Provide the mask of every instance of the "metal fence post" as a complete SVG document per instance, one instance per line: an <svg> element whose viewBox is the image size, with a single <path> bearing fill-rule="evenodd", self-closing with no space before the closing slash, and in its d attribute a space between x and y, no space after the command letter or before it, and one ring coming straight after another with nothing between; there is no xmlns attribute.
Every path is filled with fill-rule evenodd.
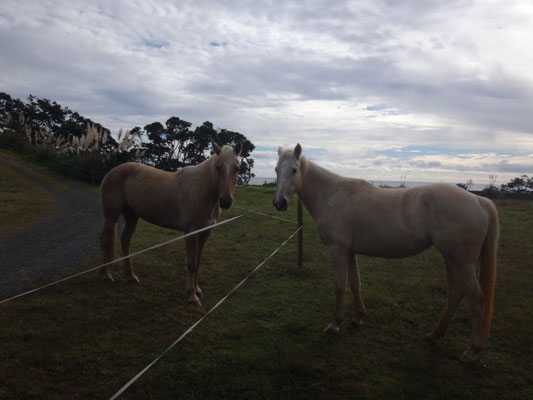
<svg viewBox="0 0 533 400"><path fill-rule="evenodd" d="M298 267L299 271L302 268L303 264L303 230L302 226L303 226L302 204L299 198L298 197L298 228L301 228L298 232Z"/></svg>

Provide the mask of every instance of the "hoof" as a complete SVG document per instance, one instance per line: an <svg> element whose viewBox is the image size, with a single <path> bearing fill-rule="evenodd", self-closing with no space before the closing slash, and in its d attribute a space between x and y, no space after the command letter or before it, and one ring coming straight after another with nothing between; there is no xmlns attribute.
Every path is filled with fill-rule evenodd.
<svg viewBox="0 0 533 400"><path fill-rule="evenodd" d="M476 359L476 355L473 351L469 349L464 352L463 353L459 358L461 362L466 363L471 363L475 361Z"/></svg>
<svg viewBox="0 0 533 400"><path fill-rule="evenodd" d="M436 342L436 338L435 337L432 333L429 333L424 336L424 341L430 344L434 344Z"/></svg>
<svg viewBox="0 0 533 400"><path fill-rule="evenodd" d="M326 333L339 333L339 326L334 323L330 323L324 330L323 332Z"/></svg>
<svg viewBox="0 0 533 400"><path fill-rule="evenodd" d="M188 303L188 305L200 307L202 306L202 304L200 300L189 300Z"/></svg>
<svg viewBox="0 0 533 400"><path fill-rule="evenodd" d="M432 344L436 342L437 340L443 336L445 335L433 332L431 332L427 334L426 335L424 338L425 341Z"/></svg>
<svg viewBox="0 0 533 400"><path fill-rule="evenodd" d="M199 299L200 297L200 299L204 297L203 293L200 289L200 291L196 291L195 294L196 294Z"/></svg>
<svg viewBox="0 0 533 400"><path fill-rule="evenodd" d="M104 282L105 281L114 282L114 280L111 274L105 274L107 275L102 275L101 278Z"/></svg>
<svg viewBox="0 0 533 400"><path fill-rule="evenodd" d="M364 323L365 322L361 319L359 318L355 318L351 320L350 327L354 328L358 328L362 326Z"/></svg>
<svg viewBox="0 0 533 400"><path fill-rule="evenodd" d="M140 281L137 276L133 275L135 276L131 276L127 278L127 283L140 284Z"/></svg>

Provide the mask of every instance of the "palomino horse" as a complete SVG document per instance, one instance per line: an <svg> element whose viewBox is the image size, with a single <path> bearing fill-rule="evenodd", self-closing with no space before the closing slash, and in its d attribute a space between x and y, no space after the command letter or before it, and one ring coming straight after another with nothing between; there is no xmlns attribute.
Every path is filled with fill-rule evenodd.
<svg viewBox="0 0 533 400"><path fill-rule="evenodd" d="M448 286L447 303L438 325L426 338L433 340L444 335L454 313L465 296L471 303L472 338L469 347L459 358L465 362L474 361L489 333L492 315L499 229L497 210L491 201L448 184L433 184L405 189L388 189L378 188L362 180L341 177L311 162L301 155L302 147L298 144L293 151L278 150L279 158L276 169L277 177L277 190L272 204L280 211L286 210L291 197L296 193L313 218L322 240L327 246L333 263L336 299L335 319L325 330L337 332L344 317L343 300L347 277L354 296L356 309L353 323L359 326L366 311L360 293L360 280L355 254L383 257L407 257L418 253L433 245L442 253L446 267ZM479 264L480 270L479 282L476 276L476 268Z"/></svg>
<svg viewBox="0 0 533 400"><path fill-rule="evenodd" d="M104 219L104 226L100 236L100 240L104 263L112 261L114 257L117 218L122 214L126 222L121 238L122 254L128 255L131 242L139 217L151 223L162 227L179 230L188 233L215 223L220 214L220 207L227 209L232 205L239 163L238 159L242 146L240 142L233 148L229 146L221 147L212 141L215 154L205 161L195 166L186 167L176 172L168 172L138 163L127 163L117 166L107 173L101 185L101 197ZM202 292L198 285L198 270L203 247L210 234L210 229L201 233L186 238L187 264L188 273L187 290L189 304L201 305ZM126 258L124 266L126 279L138 283L138 279L133 272L130 258ZM104 279L113 280L108 265L101 268L101 274Z"/></svg>

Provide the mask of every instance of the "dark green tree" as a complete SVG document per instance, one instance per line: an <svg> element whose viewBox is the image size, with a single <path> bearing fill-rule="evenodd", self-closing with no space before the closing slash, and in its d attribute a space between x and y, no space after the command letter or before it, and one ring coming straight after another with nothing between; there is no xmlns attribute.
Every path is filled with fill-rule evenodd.
<svg viewBox="0 0 533 400"><path fill-rule="evenodd" d="M172 158L169 160L168 167L169 170L175 170L186 165L185 160L185 150L187 142L191 140L192 132L190 131L191 123L174 116L166 120L166 125L167 137L169 141L172 141L172 146L171 150L172 154Z"/></svg>
<svg viewBox="0 0 533 400"><path fill-rule="evenodd" d="M10 115L12 120L18 121L19 116L24 114L26 105L21 100L12 98L9 94L0 91L0 128L4 129L9 128L13 128L13 125L9 126L8 123L9 118L7 117Z"/></svg>
<svg viewBox="0 0 533 400"><path fill-rule="evenodd" d="M84 158L91 158L92 162L94 157L99 154L104 157L100 161L110 168L119 163L139 159L143 162L161 169L173 171L188 165L195 165L205 160L209 154L210 143L214 139L218 144L235 146L238 142L242 142L242 160L238 178L240 184L247 184L254 175L251 171L255 161L249 156L255 147L242 133L223 129L215 129L212 123L207 121L191 131L191 123L174 116L168 119L164 125L159 122L154 122L142 128L136 127L130 131L144 151L141 156L135 148L125 151L113 138L109 130L54 101L30 95L26 103L0 91L0 144L15 147L22 151L27 148L28 137L31 145L43 143L52 143L51 151L69 149L63 156L70 157L77 157L80 150L79 140L73 140L87 134L89 125L94 127L99 134L91 137L97 137L98 145L90 148L91 157L86 154ZM51 134L55 140L47 141ZM46 135L41 134L44 130ZM84 138L85 143L88 136Z"/></svg>
<svg viewBox="0 0 533 400"><path fill-rule="evenodd" d="M177 117L171 117L166 122L165 126L158 122L151 123L144 127L144 133L138 126L131 131L141 137L145 135L147 140L144 141L143 148L145 151L143 158L143 162L165 170L173 171L189 164L187 161L187 146L192 134L189 129L192 124Z"/></svg>
<svg viewBox="0 0 533 400"><path fill-rule="evenodd" d="M255 161L250 156L255 147L242 133L223 129L216 130L212 123L208 121L190 131L191 123L176 117L171 117L166 122L165 126L158 122L147 125L143 129L136 127L131 132L142 137L145 137L143 147L145 151L142 161L158 168L173 171L188 165L196 165L207 159L212 139L220 145L236 146L237 142L242 142L241 165L238 176L238 184L248 184L250 179L255 175L251 172Z"/></svg>
<svg viewBox="0 0 533 400"><path fill-rule="evenodd" d="M533 179L528 177L528 175L522 175L512 179L509 183L501 185L501 190L514 193L525 193L533 190Z"/></svg>
<svg viewBox="0 0 533 400"><path fill-rule="evenodd" d="M207 159L207 152L210 146L211 140L216 140L217 131L214 128L212 122L207 121L195 129L190 138L190 139L185 148L185 153L184 162L188 165L192 165L197 164Z"/></svg>
<svg viewBox="0 0 533 400"><path fill-rule="evenodd" d="M145 126L144 129L145 134L148 140L142 144L145 151L143 161L156 167L157 168L163 168L165 156L168 156L168 147L166 141L166 136L164 127L160 122L155 122Z"/></svg>
<svg viewBox="0 0 533 400"><path fill-rule="evenodd" d="M24 132L27 127L30 129L30 142L35 146L37 135L41 130L45 130L51 133L57 140L57 142L67 143L71 143L74 137L80 137L86 134L88 125L91 125L103 132L107 132L107 136L106 143L100 143L100 149L103 154L114 150L118 144L111 135L109 130L76 112L71 111L68 107L63 107L56 102L45 98L41 99L33 95L28 96L27 104L6 94L7 93L0 93L0 128L8 128L15 132Z"/></svg>
<svg viewBox="0 0 533 400"><path fill-rule="evenodd" d="M251 178L252 178L256 175L251 172L254 165L254 159L250 157L251 153L255 148L255 145L251 142L242 134L238 132L230 131L222 128L216 135L216 142L220 145L229 145L234 147L239 141L242 143L241 158L241 163L238 175L238 184L248 184Z"/></svg>

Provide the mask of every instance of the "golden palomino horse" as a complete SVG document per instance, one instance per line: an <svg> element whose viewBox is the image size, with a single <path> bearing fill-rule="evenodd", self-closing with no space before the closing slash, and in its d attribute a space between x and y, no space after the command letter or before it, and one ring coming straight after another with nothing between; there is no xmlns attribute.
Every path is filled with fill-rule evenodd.
<svg viewBox="0 0 533 400"><path fill-rule="evenodd" d="M189 166L175 172L164 171L139 163L125 163L114 168L106 174L101 185L101 197L104 219L104 226L101 232L100 239L104 264L113 261L114 255L117 220L122 213L125 223L121 239L121 245L124 256L129 255L130 243L136 228L139 217L151 223L162 227L179 230L188 233L215 223L220 215L220 208L228 209L232 204L239 166L239 155L243 146L239 141L234 149L230 146L221 147L213 141L214 154L210 158L195 166ZM198 275L200 260L203 248L210 234L209 230L186 238L187 266L188 271L187 292L189 304L201 305L202 292L198 284ZM124 272L128 281L138 282L137 276L133 273L131 259L127 258L124 263ZM104 265L100 272L104 279L113 280L108 267Z"/></svg>
<svg viewBox="0 0 533 400"><path fill-rule="evenodd" d="M278 150L279 158L276 168L277 178L277 188L273 203L280 212L286 210L291 198L296 193L314 220L321 238L328 248L333 265L335 285L336 303L334 321L329 324L325 331L337 332L344 317L343 300L347 279L354 295L356 308L353 323L359 326L366 311L360 292L360 280L355 254L382 257L408 257L433 246L442 254L446 269L448 285L447 302L439 323L427 338L433 340L444 335L453 315L463 298L467 298L471 306L472 337L469 346L459 359L465 362L474 361L478 352L482 349L491 326L499 233L498 211L490 200L477 196L455 186L441 183L409 188L388 189L376 187L364 180L341 177L315 164L302 155L302 149L299 143L293 150ZM478 265L480 270L479 281L475 274Z"/></svg>

